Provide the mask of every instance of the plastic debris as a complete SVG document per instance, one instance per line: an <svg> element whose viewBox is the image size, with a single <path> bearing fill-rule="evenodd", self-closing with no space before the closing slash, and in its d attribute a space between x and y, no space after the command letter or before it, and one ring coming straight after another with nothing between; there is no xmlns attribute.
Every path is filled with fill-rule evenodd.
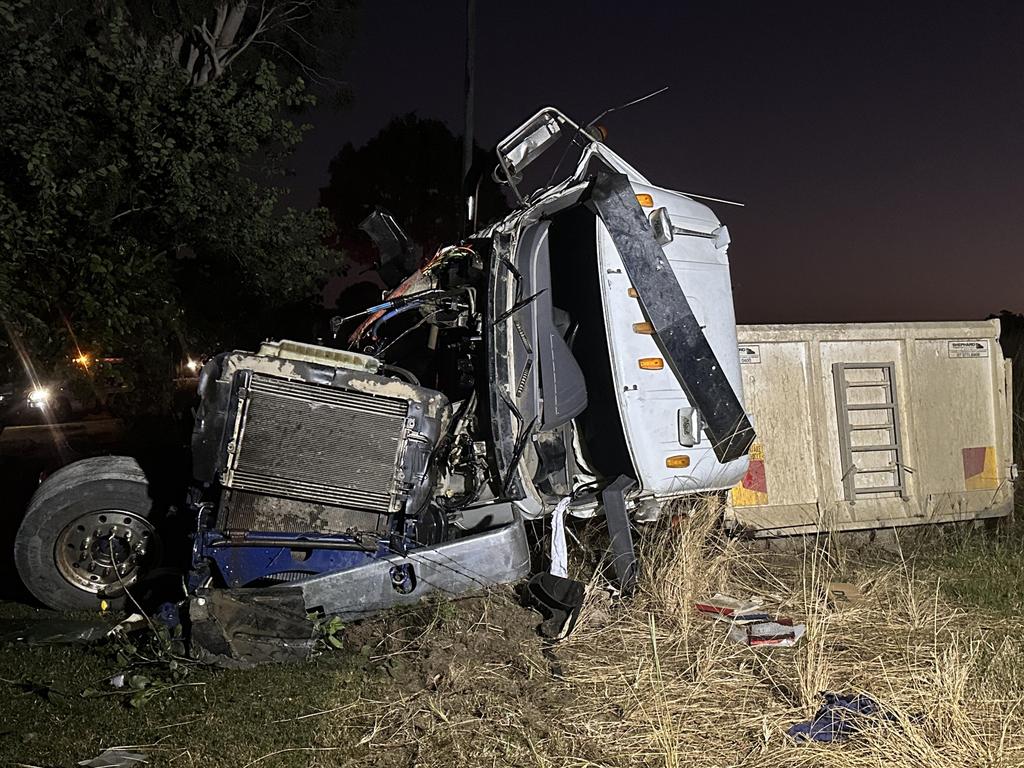
<svg viewBox="0 0 1024 768"><path fill-rule="evenodd" d="M753 647L764 646L791 647L795 645L806 632L805 624L794 624L790 619L780 618L779 619L742 624L735 624L729 629L728 638L734 642Z"/></svg>
<svg viewBox="0 0 1024 768"><path fill-rule="evenodd" d="M768 614L764 612L759 598L752 597L747 600L740 600L717 592L712 598L696 603L695 608L700 613L717 618L724 618L732 622L754 621L771 618Z"/></svg>
<svg viewBox="0 0 1024 768"><path fill-rule="evenodd" d="M795 724L788 729L787 735L799 741L836 742L844 741L859 730L866 719L881 716L889 720L894 719L891 713L885 713L877 702L866 694L840 694L825 692L822 695L825 702L812 719Z"/></svg>
<svg viewBox="0 0 1024 768"><path fill-rule="evenodd" d="M114 748L106 750L94 758L80 761L76 764L87 768L135 768L149 763L145 754L132 752L119 748Z"/></svg>
<svg viewBox="0 0 1024 768"><path fill-rule="evenodd" d="M144 628L148 625L147 618L140 613L133 613L110 629L106 634L109 636L126 635L138 629Z"/></svg>
<svg viewBox="0 0 1024 768"><path fill-rule="evenodd" d="M73 619L65 619L55 614L23 620L0 620L0 642L22 642L33 645L87 644L103 639L111 628L110 622L101 618L81 620Z"/></svg>
<svg viewBox="0 0 1024 768"><path fill-rule="evenodd" d="M805 624L794 624L792 620L766 612L762 606L762 598L752 597L746 600L741 600L719 593L710 598L695 604L696 610L703 615L711 617L718 621L724 621L730 624L727 636L730 640L750 647L761 646L790 647L795 645L806 632Z"/></svg>
<svg viewBox="0 0 1024 768"><path fill-rule="evenodd" d="M180 613L178 607L175 603L166 602L161 604L156 614L154 614L154 620L158 621L168 628L172 630L181 623Z"/></svg>

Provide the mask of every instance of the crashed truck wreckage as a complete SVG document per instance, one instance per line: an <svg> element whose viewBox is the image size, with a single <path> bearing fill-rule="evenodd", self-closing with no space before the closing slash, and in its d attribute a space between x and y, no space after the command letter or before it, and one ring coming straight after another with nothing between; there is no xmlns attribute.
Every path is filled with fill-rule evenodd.
<svg viewBox="0 0 1024 768"><path fill-rule="evenodd" d="M524 521L551 513L608 517L615 579L628 592L636 576L628 516L651 519L667 499L730 488L743 476L754 432L742 405L725 227L693 196L655 187L603 143L558 111L547 107L498 144L496 178L509 186L520 206L504 219L436 255L361 316L345 350L288 341L266 342L256 351L217 354L201 371L192 449L194 484L188 503L197 523L188 585L193 626L200 627L227 603L354 619L437 592L456 594L523 579L532 568ZM18 536L17 561L26 584L41 601L57 608L79 608L118 599L145 571L155 531L143 475L129 458L105 457L72 464L48 478L35 495ZM560 136L583 149L573 173L557 184L529 192L520 188L523 169ZM409 259L409 243L389 215L378 210L364 224L388 267ZM422 327L433 369L426 387L400 352L406 334ZM406 320L402 333L388 332L393 317ZM227 639L231 621L223 618L218 630ZM251 611L235 611L252 625Z"/></svg>

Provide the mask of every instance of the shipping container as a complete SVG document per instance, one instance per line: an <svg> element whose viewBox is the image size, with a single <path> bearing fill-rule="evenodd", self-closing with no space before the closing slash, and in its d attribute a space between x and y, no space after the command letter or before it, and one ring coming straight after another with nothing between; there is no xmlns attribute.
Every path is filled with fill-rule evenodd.
<svg viewBox="0 0 1024 768"><path fill-rule="evenodd" d="M745 477L728 495L726 517L729 527L763 537L829 530L857 530L1002 517L1012 513L1016 469L1012 455L1010 366L999 349L999 320L961 322L771 325L738 326L738 335L744 397L758 435Z"/></svg>

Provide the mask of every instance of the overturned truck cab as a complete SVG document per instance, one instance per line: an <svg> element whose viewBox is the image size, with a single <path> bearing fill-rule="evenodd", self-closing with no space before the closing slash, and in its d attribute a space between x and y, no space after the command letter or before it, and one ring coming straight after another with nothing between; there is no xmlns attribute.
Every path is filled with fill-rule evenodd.
<svg viewBox="0 0 1024 768"><path fill-rule="evenodd" d="M196 523L188 587L195 624L230 639L229 603L354 620L435 592L455 594L522 579L531 569L524 519L551 514L608 515L616 578L626 591L635 577L628 516L652 519L668 499L729 489L744 475L754 433L743 406L727 254L728 232L708 208L690 195L655 187L587 129L550 107L536 114L498 145L496 176L519 202L515 212L428 259L378 304L360 312L346 350L285 340L213 357L201 372L192 447L194 485L188 502ZM129 459L117 458L120 484L102 481L103 459L69 465L41 485L19 534L19 567L28 586L42 602L66 609L120 598L144 571L149 548L136 545L157 536L144 489L145 477ZM528 192L522 183L523 170L560 137L582 149L574 170L561 182ZM409 245L394 220L378 211L364 224L383 252L408 256ZM86 577L60 581L65 572Z"/></svg>

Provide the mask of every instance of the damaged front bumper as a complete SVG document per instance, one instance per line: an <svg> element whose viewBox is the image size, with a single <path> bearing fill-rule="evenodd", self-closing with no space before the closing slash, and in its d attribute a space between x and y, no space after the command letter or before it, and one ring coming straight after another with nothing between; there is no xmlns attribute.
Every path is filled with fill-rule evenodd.
<svg viewBox="0 0 1024 768"><path fill-rule="evenodd" d="M258 588L200 590L188 600L193 642L210 660L226 666L243 666L264 662L306 658L315 647L315 618L335 615L345 622L362 619L389 608L412 604L435 592L449 598L526 578L530 570L530 551L523 522L516 513L514 522L487 532L400 554L393 554L347 570L315 576L297 584Z"/></svg>

